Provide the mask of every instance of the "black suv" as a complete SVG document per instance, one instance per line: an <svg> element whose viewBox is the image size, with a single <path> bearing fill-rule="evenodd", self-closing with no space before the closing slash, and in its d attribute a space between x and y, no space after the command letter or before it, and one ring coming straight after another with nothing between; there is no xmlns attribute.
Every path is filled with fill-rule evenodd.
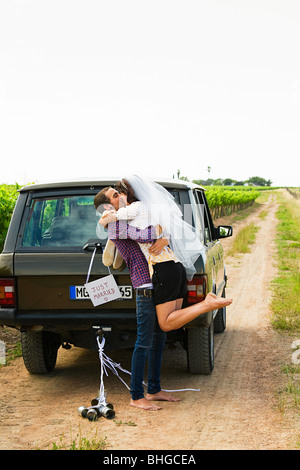
<svg viewBox="0 0 300 470"><path fill-rule="evenodd" d="M24 364L30 373L46 373L54 369L59 346L70 348L72 344L76 346L96 350L96 332L100 326L105 333L107 350L133 347L136 337L135 293L130 280L128 269L111 270L122 294L122 298L94 308L84 286L94 247L98 247L89 281L108 275L108 269L102 263L102 248L106 245L107 232L98 225L99 215L94 208L94 196L104 187L115 184L118 179L85 179L27 186L21 189L10 224L3 251L0 257L0 324L20 329ZM205 246L205 255L200 255L195 265L197 271L192 281L188 283L188 291L184 306L203 300L209 291L225 296L226 278L222 246L218 239L232 235L232 226L214 227L203 188L182 180L163 180L158 182L168 189L182 209L185 220L195 226ZM189 372L199 374L210 374L214 366L214 332L223 332L226 327L226 308L199 316L184 328L168 333L168 341L174 343L179 341L187 351Z"/></svg>

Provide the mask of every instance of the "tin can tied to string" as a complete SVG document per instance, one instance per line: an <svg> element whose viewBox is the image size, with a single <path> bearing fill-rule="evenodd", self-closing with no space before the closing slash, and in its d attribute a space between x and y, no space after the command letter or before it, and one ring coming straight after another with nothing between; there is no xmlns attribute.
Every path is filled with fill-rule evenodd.
<svg viewBox="0 0 300 470"><path fill-rule="evenodd" d="M91 273L92 267L95 257L97 251L103 254L102 243L87 243L82 249L89 251L93 248L93 251L88 270L86 282L85 286L89 293L90 298L94 306L97 306L121 297L121 294L108 266L109 275L92 282L89 282L89 278ZM78 409L79 415L91 421L95 421L99 417L103 416L108 419L113 419L115 415L115 412L112 404L106 403L106 399L104 391L103 374L105 366L103 360L103 351L105 342L102 329L100 328L96 334L100 363L100 387L99 396L91 401L91 407L81 406ZM106 369L105 372L107 376Z"/></svg>
<svg viewBox="0 0 300 470"><path fill-rule="evenodd" d="M108 375L105 369L105 363L103 359L103 352L105 341L102 330L101 329L97 331L97 339L99 350L98 348L100 363L100 382L99 397L92 399L90 407L80 406L78 410L79 415L86 418L90 421L96 421L98 418L103 416L107 419L112 419L115 417L115 413L114 408L112 404L106 402L105 390L104 387L103 375L104 369L107 376Z"/></svg>

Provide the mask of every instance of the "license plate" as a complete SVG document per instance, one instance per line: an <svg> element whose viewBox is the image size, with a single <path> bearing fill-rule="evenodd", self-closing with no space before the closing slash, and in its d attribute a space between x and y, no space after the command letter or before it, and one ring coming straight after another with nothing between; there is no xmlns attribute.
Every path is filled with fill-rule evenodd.
<svg viewBox="0 0 300 470"><path fill-rule="evenodd" d="M86 300L90 298L88 293L85 287L81 285L72 285L70 286L69 287L70 299L73 300ZM122 299L128 299L128 300L133 298L132 286L128 285L123 285L125 286L118 286L122 296Z"/></svg>

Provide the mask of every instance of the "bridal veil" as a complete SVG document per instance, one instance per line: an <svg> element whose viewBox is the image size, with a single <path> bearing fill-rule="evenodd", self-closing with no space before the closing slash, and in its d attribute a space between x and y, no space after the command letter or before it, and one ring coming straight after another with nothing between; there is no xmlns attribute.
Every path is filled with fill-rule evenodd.
<svg viewBox="0 0 300 470"><path fill-rule="evenodd" d="M171 248L178 260L182 263L186 270L187 277L190 281L196 271L194 265L204 247L197 234L193 226L184 221L182 212L176 203L174 198L167 189L155 182L141 177L137 175L129 175L124 178L131 186L137 199L144 203L150 211L151 225L161 225L163 233L169 240Z"/></svg>

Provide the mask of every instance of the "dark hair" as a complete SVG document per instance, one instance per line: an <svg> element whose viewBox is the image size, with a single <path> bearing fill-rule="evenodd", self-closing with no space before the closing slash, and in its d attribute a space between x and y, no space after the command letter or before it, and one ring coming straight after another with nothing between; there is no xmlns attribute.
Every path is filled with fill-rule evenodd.
<svg viewBox="0 0 300 470"><path fill-rule="evenodd" d="M122 179L122 180L117 182L115 186L115 189L120 193L126 194L127 198L127 201L130 205L133 201L134 202L138 201L131 186L127 180L126 179Z"/></svg>
<svg viewBox="0 0 300 470"><path fill-rule="evenodd" d="M98 207L106 203L106 204L110 204L110 199L106 196L106 192L111 188L110 186L102 189L94 198L94 205L96 209L96 211Z"/></svg>

